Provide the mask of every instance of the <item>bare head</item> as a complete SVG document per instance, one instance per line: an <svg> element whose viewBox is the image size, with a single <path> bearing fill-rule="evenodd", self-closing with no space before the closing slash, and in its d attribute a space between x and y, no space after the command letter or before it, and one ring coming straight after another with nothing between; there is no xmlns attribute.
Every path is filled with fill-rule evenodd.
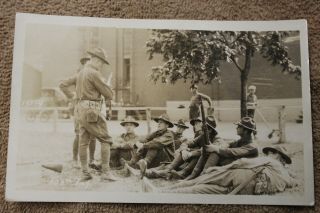
<svg viewBox="0 0 320 213"><path fill-rule="evenodd" d="M248 93L251 94L251 95L256 93L256 86L252 85L248 87Z"/></svg>

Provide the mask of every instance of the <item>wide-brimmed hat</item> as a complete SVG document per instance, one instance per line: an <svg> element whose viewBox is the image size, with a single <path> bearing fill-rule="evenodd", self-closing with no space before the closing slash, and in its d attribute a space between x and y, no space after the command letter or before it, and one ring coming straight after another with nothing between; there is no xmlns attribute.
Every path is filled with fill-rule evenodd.
<svg viewBox="0 0 320 213"><path fill-rule="evenodd" d="M179 119L177 123L175 123L173 124L179 127L181 127L186 129L190 128L184 123L186 122L182 119Z"/></svg>
<svg viewBox="0 0 320 213"><path fill-rule="evenodd" d="M274 146L262 148L264 149L262 150L264 154L266 154L270 151L272 152L279 153L283 159L287 164L291 164L292 162L291 158L288 156L287 151L283 146L276 145Z"/></svg>
<svg viewBox="0 0 320 213"><path fill-rule="evenodd" d="M83 65L88 61L91 59L87 56L85 56L80 59L80 63Z"/></svg>
<svg viewBox="0 0 320 213"><path fill-rule="evenodd" d="M139 125L138 121L137 123L136 120L131 116L127 116L120 124L121 126L125 126L125 124L130 123L134 124L137 128Z"/></svg>
<svg viewBox="0 0 320 213"><path fill-rule="evenodd" d="M194 118L190 120L190 123L193 127L195 124L195 122L202 122L202 120L199 116L198 118Z"/></svg>
<svg viewBox="0 0 320 213"><path fill-rule="evenodd" d="M171 123L169 116L167 114L163 114L157 118L154 118L154 121L158 122L157 123L161 120L165 122L169 125L169 128L172 128L174 126L172 122Z"/></svg>
<svg viewBox="0 0 320 213"><path fill-rule="evenodd" d="M206 125L213 130L213 132L217 135L218 133L215 128L216 128L216 124L215 120L213 116L210 116L206 117Z"/></svg>
<svg viewBox="0 0 320 213"><path fill-rule="evenodd" d="M96 57L103 61L105 63L109 65L109 62L107 60L107 56L104 50L105 49L99 48L95 48L95 49L87 51L87 53L91 55L92 56Z"/></svg>
<svg viewBox="0 0 320 213"><path fill-rule="evenodd" d="M252 131L256 132L256 125L254 120L250 117L243 117L241 120L233 124L240 126L241 126Z"/></svg>

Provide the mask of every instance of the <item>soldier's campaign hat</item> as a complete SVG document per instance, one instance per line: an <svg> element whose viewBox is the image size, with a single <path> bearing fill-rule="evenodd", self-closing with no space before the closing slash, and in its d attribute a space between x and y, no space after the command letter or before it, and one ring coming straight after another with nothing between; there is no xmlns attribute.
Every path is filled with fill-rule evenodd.
<svg viewBox="0 0 320 213"><path fill-rule="evenodd" d="M283 159L287 164L291 164L292 162L291 158L288 156L287 151L283 146L275 145L276 146L266 147L262 149L262 150L264 154L266 154L270 151L275 153L279 153Z"/></svg>
<svg viewBox="0 0 320 213"><path fill-rule="evenodd" d="M193 127L195 124L195 122L202 122L202 120L199 116L198 118L194 118L190 120L190 123Z"/></svg>
<svg viewBox="0 0 320 213"><path fill-rule="evenodd" d="M121 126L125 126L125 124L130 123L134 124L137 128L139 125L138 121L137 123L136 120L131 116L127 116L120 124Z"/></svg>
<svg viewBox="0 0 320 213"><path fill-rule="evenodd" d="M212 129L216 136L218 133L215 128L216 128L216 124L215 120L213 116L210 116L206 117L206 125L210 128Z"/></svg>
<svg viewBox="0 0 320 213"><path fill-rule="evenodd" d="M253 89L251 90L256 90L256 86L252 85L251 84L248 88L249 90Z"/></svg>
<svg viewBox="0 0 320 213"><path fill-rule="evenodd" d="M96 57L103 61L105 63L109 65L109 62L107 60L107 56L104 49L100 48L96 48L94 49L86 52L92 56Z"/></svg>
<svg viewBox="0 0 320 213"><path fill-rule="evenodd" d="M186 122L182 119L179 119L177 123L175 123L173 124L179 127L181 127L186 129L190 128L184 123Z"/></svg>
<svg viewBox="0 0 320 213"><path fill-rule="evenodd" d="M192 88L198 89L198 85L196 84L192 84L190 87L190 89L194 89Z"/></svg>
<svg viewBox="0 0 320 213"><path fill-rule="evenodd" d="M83 65L88 61L91 59L87 56L85 56L80 59L80 63Z"/></svg>
<svg viewBox="0 0 320 213"><path fill-rule="evenodd" d="M172 128L174 126L172 122L170 120L168 115L167 114L163 114L157 118L154 118L154 121L158 122L157 123L161 120L165 122L169 125L169 128Z"/></svg>
<svg viewBox="0 0 320 213"><path fill-rule="evenodd" d="M236 123L233 124L240 126L241 126L254 132L256 132L256 125L254 120L250 117L243 117L241 120Z"/></svg>

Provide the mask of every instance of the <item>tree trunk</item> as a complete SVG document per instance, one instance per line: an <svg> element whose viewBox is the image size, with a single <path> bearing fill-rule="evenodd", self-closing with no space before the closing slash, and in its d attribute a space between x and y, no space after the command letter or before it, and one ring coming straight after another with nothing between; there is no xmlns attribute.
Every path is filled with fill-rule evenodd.
<svg viewBox="0 0 320 213"><path fill-rule="evenodd" d="M247 86L248 76L251 68L251 64L252 50L251 44L247 43L246 48L245 59L245 63L244 68L241 72L241 118L246 117L247 115ZM250 38L251 38L251 34L249 31L248 36Z"/></svg>
<svg viewBox="0 0 320 213"><path fill-rule="evenodd" d="M244 69L242 73L241 71L241 106L240 104L241 108L241 118L246 117L247 115L247 76L244 71Z"/></svg>

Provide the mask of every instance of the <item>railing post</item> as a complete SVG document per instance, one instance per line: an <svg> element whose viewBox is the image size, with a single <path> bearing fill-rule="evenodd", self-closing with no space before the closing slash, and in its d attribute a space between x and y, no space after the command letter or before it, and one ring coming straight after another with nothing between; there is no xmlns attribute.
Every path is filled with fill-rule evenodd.
<svg viewBox="0 0 320 213"><path fill-rule="evenodd" d="M285 132L286 124L286 119L285 106L283 105L281 106L280 106L278 114L279 124L279 143L285 143L286 141L286 130Z"/></svg>
<svg viewBox="0 0 320 213"><path fill-rule="evenodd" d="M147 133L150 134L151 132L151 109L149 108L146 109L146 113L147 127Z"/></svg>
<svg viewBox="0 0 320 213"><path fill-rule="evenodd" d="M56 133L57 131L57 127L58 113L58 109L54 109L53 118L53 132Z"/></svg>

